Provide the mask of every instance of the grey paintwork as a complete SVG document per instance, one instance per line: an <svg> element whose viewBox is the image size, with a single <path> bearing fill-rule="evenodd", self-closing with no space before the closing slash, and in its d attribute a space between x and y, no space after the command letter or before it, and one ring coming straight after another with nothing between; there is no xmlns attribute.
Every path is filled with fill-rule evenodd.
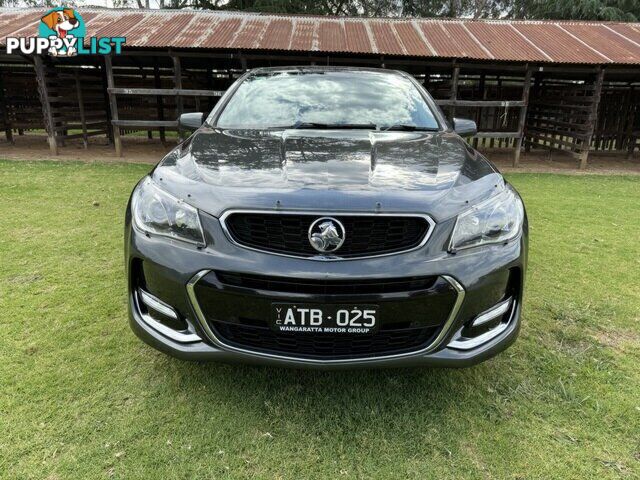
<svg viewBox="0 0 640 480"><path fill-rule="evenodd" d="M322 209L358 211L417 212L430 214L437 222L452 217L467 207L497 193L503 186L502 178L491 164L453 132L384 132L361 130L340 131L300 130L223 130L204 126L162 161L153 174L154 179L172 194L217 217L227 208L249 208Z"/></svg>
<svg viewBox="0 0 640 480"><path fill-rule="evenodd" d="M194 311L186 290L187 283L201 270L232 271L307 279L393 278L424 275L450 275L464 287L465 295L461 309L441 345L430 354L362 363L371 366L395 366L418 365L463 366L481 361L508 347L517 337L527 257L527 223L525 218L522 235L504 245L490 245L453 254L446 251L456 215L505 188L504 180L494 166L472 148L448 126L429 97L424 98L434 109L443 129L438 132L387 132L363 130L225 130L214 127L216 116L233 90L232 86L200 129L168 155L152 172L153 179L167 191L200 209L208 246L202 249L180 242L144 235L131 227L131 212L127 209L125 246L128 268L135 259L144 261L146 288L192 322L195 331L203 338L207 337L193 321ZM331 262L285 257L249 250L234 244L224 232L218 219L225 210L254 208L365 212L405 212L429 214L437 223L427 244L418 250L384 257ZM446 348L447 343L463 323L502 300L512 271L519 272L520 286L516 296L517 307L509 329L490 342L471 351L461 352ZM130 319L133 329L142 339L160 350L185 359L239 360L282 365L301 365L295 360L266 360L262 357L221 350L206 342L180 346L151 329L141 321L132 299L134 286L130 275Z"/></svg>

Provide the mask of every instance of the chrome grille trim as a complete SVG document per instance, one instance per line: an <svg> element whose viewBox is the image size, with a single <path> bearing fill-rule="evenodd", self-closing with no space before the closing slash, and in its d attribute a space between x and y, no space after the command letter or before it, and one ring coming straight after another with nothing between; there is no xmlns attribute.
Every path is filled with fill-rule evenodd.
<svg viewBox="0 0 640 480"><path fill-rule="evenodd" d="M187 292L198 322L200 326L208 338L213 344L222 349L254 357L265 358L287 361L293 360L301 363L318 364L346 365L363 362L396 359L427 354L438 348L449 333L465 298L465 291L462 285L453 277L446 275L440 275L457 291L457 298L446 321L437 337L426 347L414 351L388 355L383 355L350 359L315 359L278 354L274 354L247 349L230 345L218 338L210 327L198 302L195 292L195 285L212 270L202 270L193 277L187 284Z"/></svg>

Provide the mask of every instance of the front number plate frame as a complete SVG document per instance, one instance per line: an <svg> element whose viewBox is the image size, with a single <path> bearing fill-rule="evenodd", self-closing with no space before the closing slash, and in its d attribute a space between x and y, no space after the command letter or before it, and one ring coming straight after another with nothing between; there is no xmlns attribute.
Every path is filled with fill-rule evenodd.
<svg viewBox="0 0 640 480"><path fill-rule="evenodd" d="M271 305L270 327L275 331L281 333L320 334L353 335L368 335L378 332L380 325L379 305L369 304L324 304L290 303L276 302Z"/></svg>

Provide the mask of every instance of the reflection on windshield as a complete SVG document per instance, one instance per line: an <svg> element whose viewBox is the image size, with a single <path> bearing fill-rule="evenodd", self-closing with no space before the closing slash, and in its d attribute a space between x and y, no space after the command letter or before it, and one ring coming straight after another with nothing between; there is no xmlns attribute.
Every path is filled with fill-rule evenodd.
<svg viewBox="0 0 640 480"><path fill-rule="evenodd" d="M361 125L372 124L382 129L399 125L405 125L428 129L438 128L437 121L418 90L409 79L395 73L363 71L285 71L258 73L250 76L240 85L218 119L217 126L223 128L266 128L283 127L294 128L301 124L319 124L327 128L346 124Z"/></svg>

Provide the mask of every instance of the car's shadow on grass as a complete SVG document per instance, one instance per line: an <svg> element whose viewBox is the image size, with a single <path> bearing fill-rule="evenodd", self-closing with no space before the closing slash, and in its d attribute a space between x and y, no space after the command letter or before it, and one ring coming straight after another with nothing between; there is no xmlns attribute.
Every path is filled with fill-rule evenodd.
<svg viewBox="0 0 640 480"><path fill-rule="evenodd" d="M204 408L214 408L221 403L226 407L231 405L245 415L248 423L260 424L262 419L269 418L272 424L284 423L300 431L307 429L320 431L338 424L356 434L367 431L383 431L387 434L396 427L399 435L406 435L406 429L414 427L429 428L442 420L455 421L463 404L490 414L492 401L487 390L492 370L489 363L465 369L430 369L432 368L322 371L216 364L190 363L167 359L163 366L174 381L166 388L174 388L177 395L191 395L190 400Z"/></svg>

